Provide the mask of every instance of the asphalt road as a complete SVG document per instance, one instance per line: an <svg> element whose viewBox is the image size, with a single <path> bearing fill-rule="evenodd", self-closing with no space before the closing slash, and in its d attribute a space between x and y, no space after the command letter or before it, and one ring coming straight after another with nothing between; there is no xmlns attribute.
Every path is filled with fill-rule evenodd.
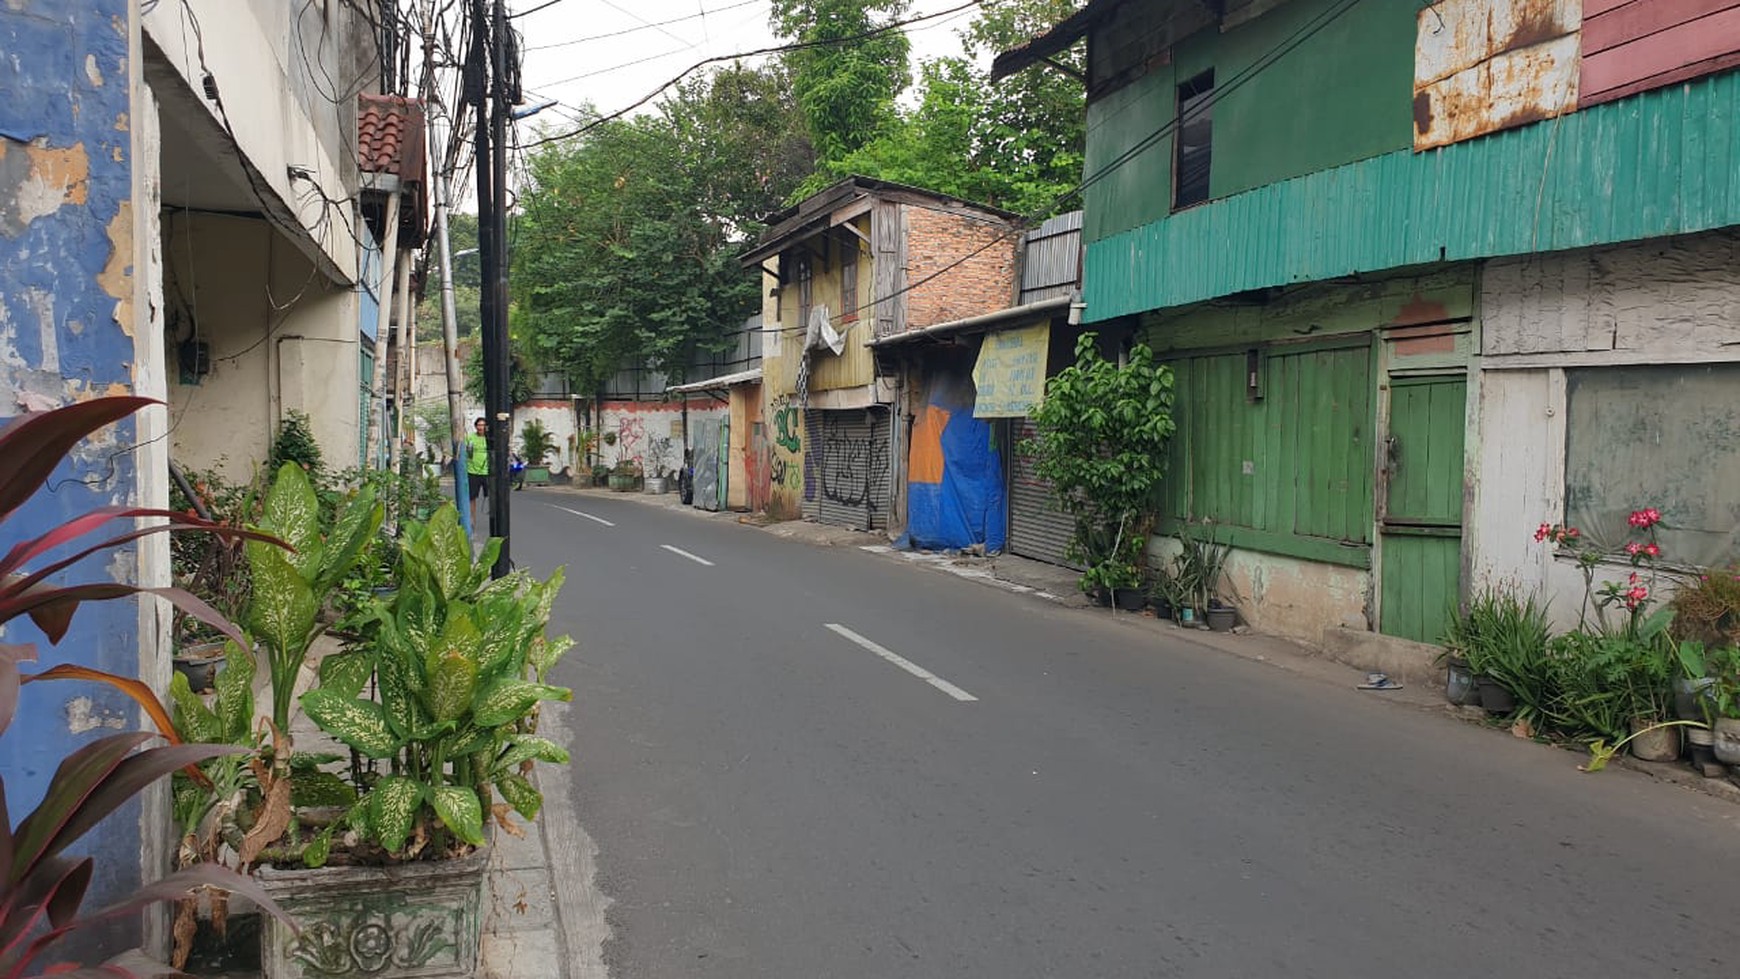
<svg viewBox="0 0 1740 979"><path fill-rule="evenodd" d="M1623 771L1581 775L1572 756L1266 665L852 548L819 548L730 523L601 496L531 490L513 495L517 560L538 570L569 566L554 625L580 640L557 677L575 689L573 800L599 851L599 887L613 899L606 961L618 979L890 979L894 977L1531 977L1733 976L1740 961L1740 807Z"/></svg>

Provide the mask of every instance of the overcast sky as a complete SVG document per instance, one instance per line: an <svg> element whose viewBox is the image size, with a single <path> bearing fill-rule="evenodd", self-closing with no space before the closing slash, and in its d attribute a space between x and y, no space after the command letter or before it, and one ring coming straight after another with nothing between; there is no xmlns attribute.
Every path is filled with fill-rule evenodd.
<svg viewBox="0 0 1740 979"><path fill-rule="evenodd" d="M770 0L563 0L552 6L515 20L524 36L523 85L530 105L554 98L565 104L537 115L532 128L559 129L571 124L572 107L591 102L600 112L609 113L638 100L692 64L705 58L779 45L769 26ZM973 8L908 27L914 66L922 59L962 53L957 32L969 23ZM962 0L913 0L909 17L956 7ZM509 0L509 11L532 9L544 0Z"/></svg>

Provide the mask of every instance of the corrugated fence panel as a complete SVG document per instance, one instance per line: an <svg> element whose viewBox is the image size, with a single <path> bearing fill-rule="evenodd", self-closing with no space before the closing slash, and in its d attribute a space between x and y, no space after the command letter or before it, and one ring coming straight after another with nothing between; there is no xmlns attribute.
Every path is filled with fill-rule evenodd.
<svg viewBox="0 0 1740 979"><path fill-rule="evenodd" d="M809 410L808 424L811 436L806 453L806 516L811 506L810 493L814 485L814 515L822 522L861 530L886 529L890 502L890 426L888 413L885 409Z"/></svg>
<svg viewBox="0 0 1740 979"><path fill-rule="evenodd" d="M1080 270L1082 214L1079 210L1048 219L1026 235L1022 270L1020 303L1024 304L1071 293L1077 284Z"/></svg>
<svg viewBox="0 0 1740 979"><path fill-rule="evenodd" d="M1146 310L1176 306L1248 290L1405 266L1565 249L1699 231L1740 223L1740 72L1730 72L1594 107L1537 124L1421 153L1399 152L1273 184L1197 207L1088 245L1085 268L1086 320L1095 322Z"/></svg>
<svg viewBox="0 0 1740 979"><path fill-rule="evenodd" d="M1050 484L1034 472L1034 459L1012 451L1010 465L1010 519L1008 548L1014 554L1080 570L1085 569L1066 560L1065 554L1074 530L1074 519L1057 508ZM1030 420L1018 419L1015 423L1014 445L1037 436L1037 429Z"/></svg>

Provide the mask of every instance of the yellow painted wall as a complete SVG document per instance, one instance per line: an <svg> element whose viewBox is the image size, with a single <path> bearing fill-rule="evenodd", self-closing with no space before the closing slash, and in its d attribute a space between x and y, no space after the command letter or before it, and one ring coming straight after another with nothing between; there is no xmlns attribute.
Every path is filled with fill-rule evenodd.
<svg viewBox="0 0 1740 979"><path fill-rule="evenodd" d="M762 446L748 445L746 451L760 455L753 463L764 468L755 477L768 479L768 513L782 519L796 519L802 515L804 442L803 417L797 393L798 370L803 356L803 329L799 319L800 299L797 281L786 284L776 297L778 260L770 260L763 266L763 323ZM812 398L820 392L868 388L874 381L874 362L867 342L872 339L873 321L869 308L872 267L871 250L860 240L857 296L860 313L855 322L839 322L841 305L839 242L845 235L837 235L823 261L819 236L811 239L812 305L826 305L846 340L844 352L839 357L826 350L813 355L809 388ZM863 234L869 234L869 215L864 215L851 222ZM749 485L748 480L739 483L733 474L733 485Z"/></svg>

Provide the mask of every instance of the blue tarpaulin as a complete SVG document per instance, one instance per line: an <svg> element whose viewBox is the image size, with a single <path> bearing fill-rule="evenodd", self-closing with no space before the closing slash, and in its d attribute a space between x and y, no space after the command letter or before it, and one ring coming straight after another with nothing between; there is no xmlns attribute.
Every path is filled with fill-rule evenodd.
<svg viewBox="0 0 1740 979"><path fill-rule="evenodd" d="M937 373L930 376L926 405L915 420L910 443L908 474L908 536L911 546L931 550L963 549L982 544L987 553L1000 553L1006 545L1007 505L1003 459L992 423L973 417L974 388L965 373Z"/></svg>

